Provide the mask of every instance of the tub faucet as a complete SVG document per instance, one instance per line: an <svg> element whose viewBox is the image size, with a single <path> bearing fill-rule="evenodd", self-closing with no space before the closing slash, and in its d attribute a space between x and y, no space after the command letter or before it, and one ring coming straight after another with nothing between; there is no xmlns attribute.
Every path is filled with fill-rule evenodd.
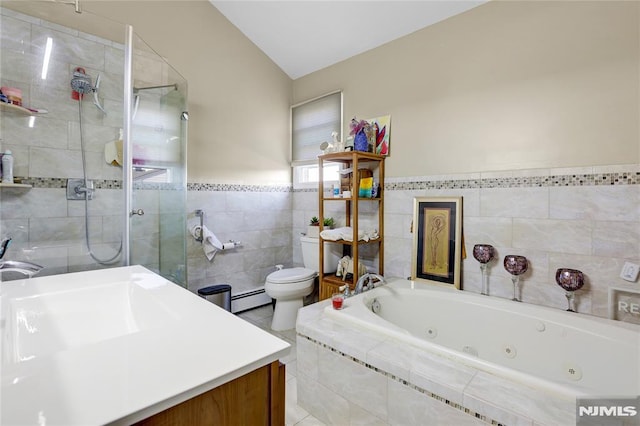
<svg viewBox="0 0 640 426"><path fill-rule="evenodd" d="M13 238L9 237L5 239L3 239L0 243L0 258L1 260L4 256L9 245L12 239Z"/></svg>
<svg viewBox="0 0 640 426"><path fill-rule="evenodd" d="M0 261L0 273L5 272L17 272L22 274L30 278L32 277L42 270L44 267L33 263L21 261L12 261L8 260L6 261Z"/></svg>
<svg viewBox="0 0 640 426"><path fill-rule="evenodd" d="M372 289L376 286L374 279L375 279L379 282L378 286L386 283L384 277L378 274L372 273L367 273L362 275L357 282L355 287L354 294L358 294L364 291Z"/></svg>

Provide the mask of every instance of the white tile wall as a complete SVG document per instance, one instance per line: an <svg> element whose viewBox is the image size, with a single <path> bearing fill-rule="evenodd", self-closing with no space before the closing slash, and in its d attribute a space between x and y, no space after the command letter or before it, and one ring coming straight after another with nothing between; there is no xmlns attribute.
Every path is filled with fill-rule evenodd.
<svg viewBox="0 0 640 426"><path fill-rule="evenodd" d="M489 282L492 296L511 298L513 289L510 277L501 264L505 254L524 254L530 261L529 271L521 278L521 296L525 302L566 309L564 291L555 282L555 270L560 267L570 267L583 271L587 279L586 286L575 294L579 312L607 317L607 291L610 286L638 286L618 278L624 261L640 263L640 186L639 165L632 164L596 168L519 170L496 173L482 173L483 182L475 175L430 176L388 179L385 194L385 276L409 277L411 273L413 197L463 196L463 226L467 258L463 262L463 287L465 291L481 292L481 278L479 264L471 255L474 243L489 243L496 248L497 258L489 265ZM308 218L317 214L317 194L313 192L293 192L293 233L302 232ZM468 184L450 185L452 189L397 189L409 186L413 182L458 182L468 179ZM633 177L633 183L600 184L598 173L624 173ZM522 184L522 178L545 179L551 177L564 177L569 186ZM588 184L571 183L574 174L589 176ZM299 247L293 242L294 264L301 264Z"/></svg>

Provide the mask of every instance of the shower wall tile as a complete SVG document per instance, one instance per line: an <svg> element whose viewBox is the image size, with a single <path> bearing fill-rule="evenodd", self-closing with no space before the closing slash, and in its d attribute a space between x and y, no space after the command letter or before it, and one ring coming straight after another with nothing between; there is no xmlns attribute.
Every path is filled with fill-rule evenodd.
<svg viewBox="0 0 640 426"><path fill-rule="evenodd" d="M17 193L3 192L2 197L2 209L0 209L0 216L4 219L11 219L30 218L33 220L39 220L43 222L48 218L63 218L67 216L67 206L65 190L61 189L52 189L34 188L25 193Z"/></svg>
<svg viewBox="0 0 640 426"><path fill-rule="evenodd" d="M121 128L124 119L123 112L123 100L113 100L108 98L102 100L103 106L107 112L106 116L92 106L92 110L94 110L94 114L100 115L100 121L97 120L98 123L102 123L103 125L117 128Z"/></svg>
<svg viewBox="0 0 640 426"><path fill-rule="evenodd" d="M1 150L11 150L14 157L14 176L29 176L29 164L30 158L29 147L21 145L22 144L15 145L12 143L2 143Z"/></svg>
<svg viewBox="0 0 640 426"><path fill-rule="evenodd" d="M52 51L52 58L57 61L70 63L79 66L103 70L104 68L104 54L105 48L104 44L78 37L78 32L61 26L43 21L43 26L32 26L32 48L35 54L41 56L44 51L46 43L47 37L52 37L55 48Z"/></svg>
<svg viewBox="0 0 640 426"><path fill-rule="evenodd" d="M95 84L98 72L101 79L98 94L101 101L105 98L119 102L122 104L123 100L124 86L124 81L122 72L118 73L104 72L97 71L93 79L93 83Z"/></svg>
<svg viewBox="0 0 640 426"><path fill-rule="evenodd" d="M2 50L2 55L0 58L0 65L2 68L2 73L1 80L3 85L9 85L13 87L20 87L23 91L23 103L25 103L29 100L29 96L25 97L25 89L27 89L32 77L31 76L31 70L37 62L37 59L31 54L27 52L20 52L9 50L8 51Z"/></svg>
<svg viewBox="0 0 640 426"><path fill-rule="evenodd" d="M83 241L85 237L84 232L84 218L79 217L73 218L61 217L63 218L53 217L54 218L40 219L36 218L30 219L29 228L30 239L33 243L37 242L43 244L52 245L56 244L65 245L70 242ZM102 231L102 223L90 224L90 236L94 238L98 238Z"/></svg>
<svg viewBox="0 0 640 426"><path fill-rule="evenodd" d="M87 124L83 123L83 143L86 152L95 152L104 153L105 144L119 139L119 129L122 127L117 127L105 126L101 124ZM76 150L79 150L81 146L80 135L79 122L76 121L72 122L68 122L68 129L64 129L68 131L68 144L65 148Z"/></svg>
<svg viewBox="0 0 640 426"><path fill-rule="evenodd" d="M123 218L121 213L116 215L106 216L102 216L103 231L101 237L101 241L107 243L118 243L122 240L123 226Z"/></svg>
<svg viewBox="0 0 640 426"><path fill-rule="evenodd" d="M105 64L104 71L110 73L120 75L121 80L123 80L124 68L124 50L122 47L115 45L105 46Z"/></svg>
<svg viewBox="0 0 640 426"><path fill-rule="evenodd" d="M67 149L67 122L62 120L51 119L45 116L42 117L33 117L33 127L29 127L30 117L13 117L7 118L2 120L3 130L3 140L12 144L18 144L22 146L33 146L60 149Z"/></svg>
<svg viewBox="0 0 640 426"><path fill-rule="evenodd" d="M89 204L89 216L117 215L121 213L123 208L124 202L121 190L113 189L96 189L94 192L93 198ZM83 200L66 200L66 189L61 189L58 191L62 191L62 198L67 202L68 216L84 216L85 212L85 204Z"/></svg>
<svg viewBox="0 0 640 426"><path fill-rule="evenodd" d="M31 38L31 27L30 23L8 16L4 16L4 13L0 19L0 24L3 29L0 40L3 50L10 50L18 52L22 52L30 44Z"/></svg>
<svg viewBox="0 0 640 426"><path fill-rule="evenodd" d="M12 245L22 243L28 243L29 239L28 228L28 218L8 219L0 218L0 238L12 237ZM0 204L3 204L4 196L0 200ZM10 250L13 251L13 246Z"/></svg>

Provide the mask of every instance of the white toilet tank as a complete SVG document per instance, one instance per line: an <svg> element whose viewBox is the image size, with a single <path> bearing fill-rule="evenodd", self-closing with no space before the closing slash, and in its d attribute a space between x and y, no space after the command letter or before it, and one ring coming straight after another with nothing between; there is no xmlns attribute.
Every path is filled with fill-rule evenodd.
<svg viewBox="0 0 640 426"><path fill-rule="evenodd" d="M303 236L300 238L301 244L304 267L317 272L319 271L319 238L315 238ZM332 273L336 271L338 262L342 257L342 244L324 242L324 264L323 273Z"/></svg>

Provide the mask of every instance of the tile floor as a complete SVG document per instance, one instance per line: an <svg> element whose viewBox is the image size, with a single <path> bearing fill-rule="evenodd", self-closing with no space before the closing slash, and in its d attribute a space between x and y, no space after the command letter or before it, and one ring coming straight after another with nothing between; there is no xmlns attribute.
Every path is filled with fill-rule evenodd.
<svg viewBox="0 0 640 426"><path fill-rule="evenodd" d="M286 365L286 381L285 426L320 426L324 424L297 405L296 360L296 333L294 329L277 332L270 329L273 312L271 305L268 305L238 314L239 317L284 340L291 344L291 349L290 354L280 360Z"/></svg>

